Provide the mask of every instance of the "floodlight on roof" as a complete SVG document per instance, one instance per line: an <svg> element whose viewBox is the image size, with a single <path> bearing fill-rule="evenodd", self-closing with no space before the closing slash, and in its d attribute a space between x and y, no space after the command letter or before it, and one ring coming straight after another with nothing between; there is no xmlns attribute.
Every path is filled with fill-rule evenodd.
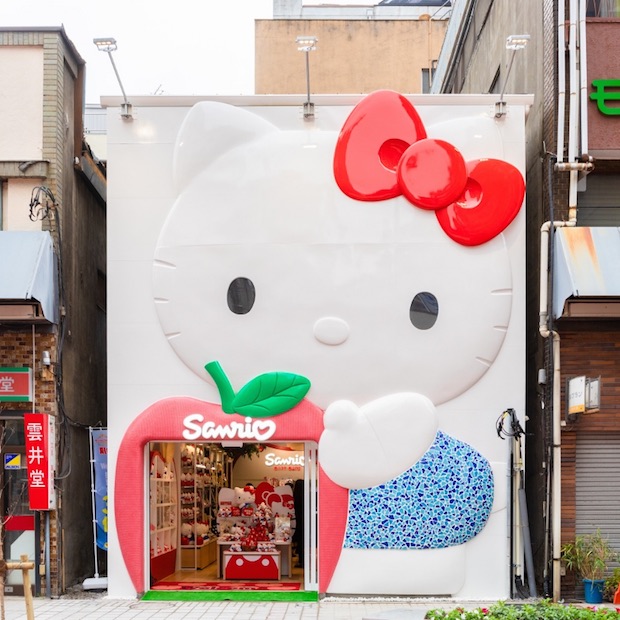
<svg viewBox="0 0 620 620"><path fill-rule="evenodd" d="M309 59L309 52L316 50L316 45L319 39L315 36L296 36L296 42L298 51L305 52L306 68L307 100L304 104L304 120L314 120L314 105L310 99L310 82Z"/></svg>
<svg viewBox="0 0 620 620"><path fill-rule="evenodd" d="M100 51L108 52L115 51L117 48L116 40L110 36L106 38L97 38L93 39L93 41Z"/></svg>
<svg viewBox="0 0 620 620"><path fill-rule="evenodd" d="M121 115L124 120L133 120L132 110L132 106L127 97L117 69L112 54L117 48L117 44L115 39L111 37L104 38L94 38L93 41L99 50L107 53L109 57L123 95L124 101L121 105Z"/></svg>
<svg viewBox="0 0 620 620"><path fill-rule="evenodd" d="M530 34L521 34L519 35L509 35L506 40L506 49L512 50L511 57L503 83L499 101L495 105L495 118L502 118L506 113L506 104L504 100L504 95L509 76L511 71L515 55L517 51L525 48L530 40Z"/></svg>
<svg viewBox="0 0 620 620"><path fill-rule="evenodd" d="M524 34L522 35L508 35L506 42L506 49L517 50L525 48L530 40L530 34Z"/></svg>

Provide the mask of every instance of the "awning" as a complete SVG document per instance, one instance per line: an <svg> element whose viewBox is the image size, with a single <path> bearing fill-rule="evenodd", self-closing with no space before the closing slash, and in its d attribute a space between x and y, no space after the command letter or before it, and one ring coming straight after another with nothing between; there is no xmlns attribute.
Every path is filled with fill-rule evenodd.
<svg viewBox="0 0 620 620"><path fill-rule="evenodd" d="M554 246L553 317L557 318L570 316L575 317L620 317L620 227L581 227L577 226L557 228L554 237Z"/></svg>
<svg viewBox="0 0 620 620"><path fill-rule="evenodd" d="M57 264L50 232L28 231L1 231L0 236L0 320L43 320L53 323L58 323L58 301ZM40 312L23 312L20 308L25 307L23 302L30 302L30 308L35 304L40 306Z"/></svg>

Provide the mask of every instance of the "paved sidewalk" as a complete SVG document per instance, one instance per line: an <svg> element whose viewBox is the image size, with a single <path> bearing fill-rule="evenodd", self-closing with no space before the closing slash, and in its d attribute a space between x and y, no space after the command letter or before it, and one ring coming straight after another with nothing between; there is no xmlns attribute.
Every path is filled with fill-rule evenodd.
<svg viewBox="0 0 620 620"><path fill-rule="evenodd" d="M250 602L206 601L197 602L163 601L142 601L134 599L110 599L104 594L93 596L73 598L68 596L57 599L34 598L34 620L245 620L422 620L429 609L453 609L458 606L467 609L492 606L494 601L474 601L466 602L447 599L399 598L367 598L327 597L318 602ZM7 596L5 600L6 620L27 620L24 598ZM520 605L537 601L524 599L510 602ZM616 609L611 603L603 603L599 608ZM577 606L587 606L583 603L572 603Z"/></svg>
<svg viewBox="0 0 620 620"><path fill-rule="evenodd" d="M268 602L180 602L125 600L113 599L104 596L97 598L79 599L63 598L55 599L35 598L34 603L34 620L186 620L410 620L422 620L428 609L437 608L451 609L457 606L473 608L492 604L480 602L466 603L442 600L418 599L367 599L325 598L318 603ZM24 598L19 597L5 597L6 620L27 620Z"/></svg>

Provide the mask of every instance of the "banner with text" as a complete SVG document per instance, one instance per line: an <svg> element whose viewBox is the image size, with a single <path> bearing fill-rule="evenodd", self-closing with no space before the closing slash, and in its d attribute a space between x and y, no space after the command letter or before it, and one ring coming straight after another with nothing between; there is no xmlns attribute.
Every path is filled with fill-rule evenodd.
<svg viewBox="0 0 620 620"><path fill-rule="evenodd" d="M91 428L91 434L93 461L92 460L93 482L94 506L95 512L94 517L96 524L96 543L99 548L107 551L108 547L108 512L107 447L107 429L97 429Z"/></svg>
<svg viewBox="0 0 620 620"><path fill-rule="evenodd" d="M26 413L24 417L24 422L29 498L29 505L31 510L51 510L56 508L54 485L55 461L55 444L54 419L49 414L35 413Z"/></svg>

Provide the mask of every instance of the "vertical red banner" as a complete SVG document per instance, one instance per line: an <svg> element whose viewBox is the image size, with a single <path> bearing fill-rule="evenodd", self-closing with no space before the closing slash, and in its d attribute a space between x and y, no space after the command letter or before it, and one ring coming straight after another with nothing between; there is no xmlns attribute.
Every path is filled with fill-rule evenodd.
<svg viewBox="0 0 620 620"><path fill-rule="evenodd" d="M54 438L53 419L48 414L30 413L24 415L24 424L30 510L49 510L55 508L54 478L54 455L55 445Z"/></svg>

